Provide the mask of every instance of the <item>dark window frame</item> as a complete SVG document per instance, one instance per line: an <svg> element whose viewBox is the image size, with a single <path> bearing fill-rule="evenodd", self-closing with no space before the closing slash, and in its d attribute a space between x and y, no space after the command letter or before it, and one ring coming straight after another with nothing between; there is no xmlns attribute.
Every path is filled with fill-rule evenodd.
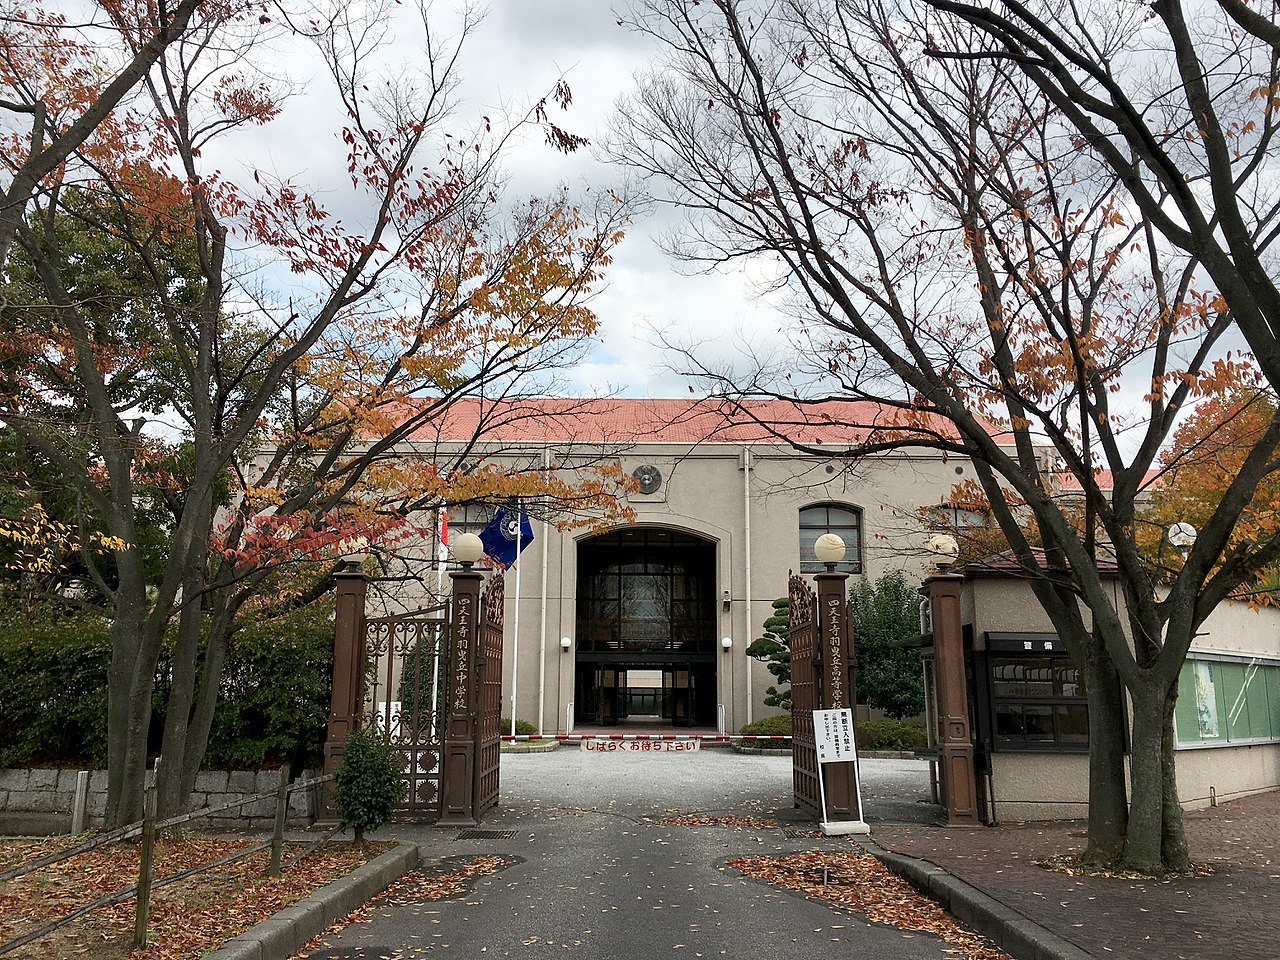
<svg viewBox="0 0 1280 960"><path fill-rule="evenodd" d="M579 545L577 608L578 655L585 657L602 654L612 657L638 656L647 661L694 656L705 659L714 653L716 633L715 590L715 542L694 535L657 527L628 528L595 537Z"/></svg>
<svg viewBox="0 0 1280 960"><path fill-rule="evenodd" d="M984 670L987 679L990 710L989 736L993 752L1025 753L1032 752L1065 753L1087 753L1089 748L1087 701L1084 691L1082 674L1057 636L1052 634L988 634ZM1014 677L1000 677L1001 666L1018 661L1042 663L1048 677L1029 679L1031 683L1050 683L1050 690L1044 693L1029 692L1001 695L1000 684L1013 682ZM1083 709L1086 731L1084 739L1066 740L1059 720L1059 707ZM1025 718L1028 706L1039 711L1047 708L1051 731L1051 738L1035 739L1026 734ZM1023 735L1000 734L998 727L1002 707L1020 707L1024 718ZM1065 693L1062 672L1064 665L1075 669L1076 693Z"/></svg>
<svg viewBox="0 0 1280 960"><path fill-rule="evenodd" d="M864 511L857 505L835 501L808 504L799 510L797 522L799 554L799 569L802 574L826 573L826 565L810 556L805 556L806 531L812 532L811 543L824 533L836 533L846 542L846 559L835 566L836 572L855 574L863 574L863 542L865 538ZM852 516L852 523L832 523L831 510L839 510ZM849 530L854 532L854 542L850 544ZM822 510L821 517L816 516Z"/></svg>

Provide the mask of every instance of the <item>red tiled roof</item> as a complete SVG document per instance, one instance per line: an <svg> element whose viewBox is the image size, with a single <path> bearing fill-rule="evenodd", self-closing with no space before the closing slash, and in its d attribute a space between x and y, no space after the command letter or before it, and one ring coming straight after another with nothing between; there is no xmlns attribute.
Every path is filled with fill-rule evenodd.
<svg viewBox="0 0 1280 960"><path fill-rule="evenodd" d="M960 572L968 576L998 575L1013 576L1033 575L1033 572L1027 570L1012 549L1010 549L964 565ZM1095 559L1096 568L1103 574L1117 574L1119 569L1117 562L1112 557L1100 556ZM1042 547L1032 547L1033 561L1037 567L1047 566L1047 556Z"/></svg>
<svg viewBox="0 0 1280 960"><path fill-rule="evenodd" d="M1073 473L1064 472L1057 475L1056 482L1059 490L1076 492L1082 491L1083 487L1079 477ZM1105 493L1114 489L1114 472L1109 470L1097 470L1094 475L1100 491ZM1137 488L1139 492L1147 491L1156 486L1164 471L1157 469L1146 471L1143 479Z"/></svg>
<svg viewBox="0 0 1280 960"><path fill-rule="evenodd" d="M869 401L829 401L807 404L787 400L663 399L624 399L536 398L494 402L468 398L449 405L448 412L416 431L411 439L432 442L476 439L513 443L576 442L599 443L796 443L849 445L866 441L873 433L906 430L901 410ZM953 437L955 432L939 417L928 426Z"/></svg>

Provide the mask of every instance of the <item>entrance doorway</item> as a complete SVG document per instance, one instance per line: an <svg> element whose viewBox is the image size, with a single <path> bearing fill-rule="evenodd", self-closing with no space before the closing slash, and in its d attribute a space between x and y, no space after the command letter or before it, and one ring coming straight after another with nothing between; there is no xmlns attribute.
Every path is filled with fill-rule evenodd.
<svg viewBox="0 0 1280 960"><path fill-rule="evenodd" d="M578 546L575 712L577 722L610 726L628 722L647 725L710 726L717 722L717 696L715 618L715 542L691 534L658 528L632 527L584 540Z"/></svg>

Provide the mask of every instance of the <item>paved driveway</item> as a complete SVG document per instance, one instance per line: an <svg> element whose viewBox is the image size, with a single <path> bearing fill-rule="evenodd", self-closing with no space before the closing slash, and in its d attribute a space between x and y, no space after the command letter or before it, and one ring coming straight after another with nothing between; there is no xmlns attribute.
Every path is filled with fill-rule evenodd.
<svg viewBox="0 0 1280 960"><path fill-rule="evenodd" d="M427 956L551 958L556 957L620 958L728 957L770 960L838 957L895 960L944 958L942 944L930 937L866 923L859 918L744 877L725 865L726 859L840 845L846 841L787 836L806 827L790 802L790 758L740 755L717 749L690 754L597 754L564 747L554 753L503 756L503 802L482 827L515 833L507 839L465 840L456 829L398 826L392 833L421 844L425 863L495 853L512 861L502 872L479 878L465 895L446 901L400 904L379 909L369 924L352 924L312 958L407 958ZM931 817L933 809L917 801L927 796L927 766L914 761L868 761L865 766L868 820ZM699 813L774 818L781 826L773 829L667 825L661 818Z"/></svg>

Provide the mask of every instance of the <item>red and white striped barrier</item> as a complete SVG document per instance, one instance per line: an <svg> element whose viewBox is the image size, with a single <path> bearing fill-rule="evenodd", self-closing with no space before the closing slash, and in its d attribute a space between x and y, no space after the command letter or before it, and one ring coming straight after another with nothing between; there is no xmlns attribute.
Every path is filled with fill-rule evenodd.
<svg viewBox="0 0 1280 960"><path fill-rule="evenodd" d="M724 742L736 740L759 741L792 741L792 735L690 734L623 734L601 733L599 734L550 734L541 736L535 735L501 735L503 741L516 742L542 740L555 740L565 742L581 742L585 740L644 741L697 741Z"/></svg>

